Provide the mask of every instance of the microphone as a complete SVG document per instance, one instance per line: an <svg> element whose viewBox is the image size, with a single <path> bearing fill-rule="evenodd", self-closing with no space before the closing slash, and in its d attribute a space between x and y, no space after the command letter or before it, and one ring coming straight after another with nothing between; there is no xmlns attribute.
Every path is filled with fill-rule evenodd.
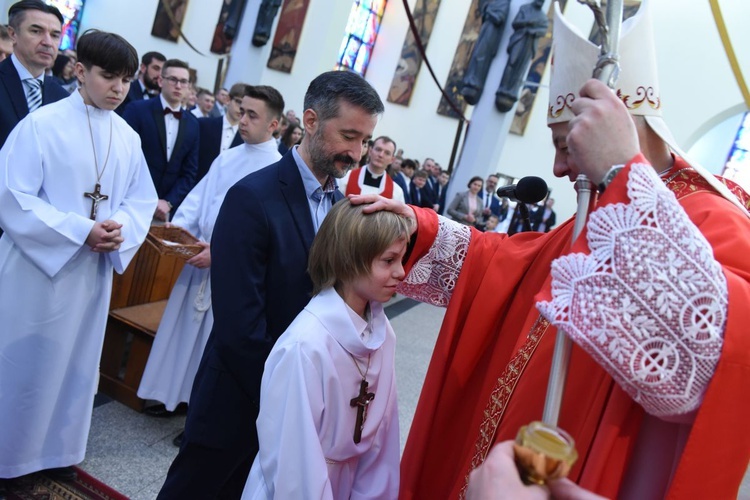
<svg viewBox="0 0 750 500"><path fill-rule="evenodd" d="M513 201L524 203L536 203L542 200L547 196L548 190L547 184L542 178L533 176L528 176L519 180L518 184L505 186L498 189L496 193L500 197L505 197L509 198Z"/></svg>

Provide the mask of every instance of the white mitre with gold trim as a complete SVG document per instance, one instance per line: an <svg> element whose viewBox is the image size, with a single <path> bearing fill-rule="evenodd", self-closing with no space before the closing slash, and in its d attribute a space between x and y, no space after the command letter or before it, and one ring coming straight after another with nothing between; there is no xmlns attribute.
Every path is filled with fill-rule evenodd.
<svg viewBox="0 0 750 500"><path fill-rule="evenodd" d="M619 54L620 73L613 90L633 115L643 116L650 128L666 142L674 152L684 159L722 195L742 209L744 213L748 213L739 201L716 177L690 158L679 146L662 118L662 104L658 76L649 1L643 0L636 14L623 22L620 33ZM547 121L551 124L570 121L574 116L570 106L579 95L579 91L585 82L591 78L600 54L600 49L579 32L576 27L568 23L560 11L559 3L555 1L552 52L552 60Z"/></svg>

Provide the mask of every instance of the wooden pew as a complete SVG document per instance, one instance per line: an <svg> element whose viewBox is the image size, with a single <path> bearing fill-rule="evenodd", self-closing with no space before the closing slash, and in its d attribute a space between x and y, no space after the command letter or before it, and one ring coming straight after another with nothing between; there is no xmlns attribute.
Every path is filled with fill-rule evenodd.
<svg viewBox="0 0 750 500"><path fill-rule="evenodd" d="M142 246L124 274L114 276L110 310L100 365L99 391L140 412L144 408L145 401L137 397L137 392L156 332L165 308L167 300L184 264L182 259L168 255L161 255L148 239Z"/></svg>

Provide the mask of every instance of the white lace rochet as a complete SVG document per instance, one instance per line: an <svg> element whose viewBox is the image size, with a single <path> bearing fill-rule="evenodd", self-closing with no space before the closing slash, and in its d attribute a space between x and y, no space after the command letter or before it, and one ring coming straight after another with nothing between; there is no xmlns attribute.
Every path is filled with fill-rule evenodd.
<svg viewBox="0 0 750 500"><path fill-rule="evenodd" d="M727 284L720 265L714 258L711 246L649 165L637 164L632 166L627 185L630 204L609 205L592 212L587 226L590 255L572 254L556 259L552 265L552 301L538 303L537 307L552 324L562 329L603 367L625 391L649 413L658 417L684 414L698 407L719 359L727 310Z"/></svg>
<svg viewBox="0 0 750 500"><path fill-rule="evenodd" d="M469 227L450 220L438 215L438 230L435 240L425 256L418 260L398 288L398 292L420 301L443 307L447 306L451 296L468 251L471 234Z"/></svg>

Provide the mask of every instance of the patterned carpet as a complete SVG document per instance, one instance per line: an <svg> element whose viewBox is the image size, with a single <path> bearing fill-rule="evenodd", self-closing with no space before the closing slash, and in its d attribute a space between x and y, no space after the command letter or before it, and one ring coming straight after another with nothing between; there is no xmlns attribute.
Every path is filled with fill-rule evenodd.
<svg viewBox="0 0 750 500"><path fill-rule="evenodd" d="M54 480L42 473L36 473L12 480L9 485L9 490L6 494L6 500L127 500L127 497L109 487L80 469L76 468L79 477L74 482L64 482Z"/></svg>

